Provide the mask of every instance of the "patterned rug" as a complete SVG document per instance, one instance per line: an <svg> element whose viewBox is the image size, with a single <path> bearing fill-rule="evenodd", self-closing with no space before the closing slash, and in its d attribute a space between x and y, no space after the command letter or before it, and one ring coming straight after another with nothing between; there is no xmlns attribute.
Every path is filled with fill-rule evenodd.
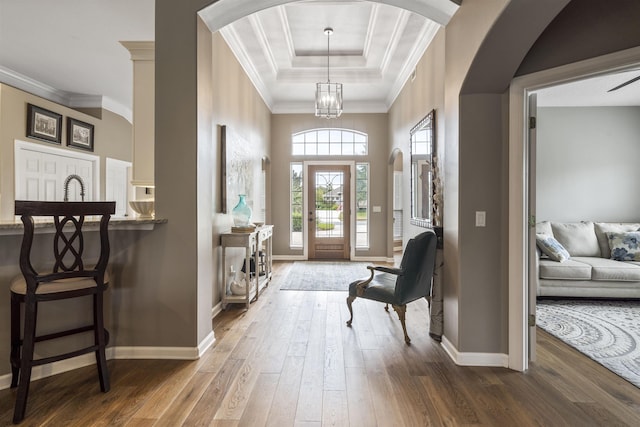
<svg viewBox="0 0 640 427"><path fill-rule="evenodd" d="M364 279L370 277L370 273L366 266L370 263L350 262L324 261L297 261L292 266L285 280L280 287L281 290L329 291L348 291L349 284L355 280Z"/></svg>
<svg viewBox="0 0 640 427"><path fill-rule="evenodd" d="M537 323L540 327L638 387L640 387L640 301L633 300L621 301L597 300L545 300L537 302Z"/></svg>

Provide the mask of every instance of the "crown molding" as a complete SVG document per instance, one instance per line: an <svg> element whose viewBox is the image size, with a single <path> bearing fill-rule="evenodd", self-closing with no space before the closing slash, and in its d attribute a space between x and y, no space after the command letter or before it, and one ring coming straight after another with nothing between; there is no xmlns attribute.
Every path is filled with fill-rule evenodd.
<svg viewBox="0 0 640 427"><path fill-rule="evenodd" d="M257 70L254 67L244 46L240 41L239 37L233 25L229 25L219 31L221 35L238 61L259 94L269 109L272 111L273 99L269 94L269 91Z"/></svg>
<svg viewBox="0 0 640 427"><path fill-rule="evenodd" d="M143 61L155 61L155 41L120 41L120 44L124 47L130 52L132 61L142 60Z"/></svg>
<svg viewBox="0 0 640 427"><path fill-rule="evenodd" d="M282 102L275 104L271 110L273 114L315 114L315 109L313 101L293 101L291 102ZM346 103L345 101L343 114L383 113L387 113L389 109L389 106L381 102L374 102L366 101L358 102L350 101Z"/></svg>
<svg viewBox="0 0 640 427"><path fill-rule="evenodd" d="M131 123L132 121L132 112L131 108L125 106L107 97L63 91L55 88L5 67L0 66L0 83L6 84L15 88L58 104L71 108L96 108L105 109L121 116Z"/></svg>
<svg viewBox="0 0 640 427"><path fill-rule="evenodd" d="M418 63L430 45L441 26L432 21L427 21L420 35L417 39L418 40L414 45L414 49L410 52L399 73L397 78L389 91L389 95L387 99L387 104L391 106L405 85L409 77L415 69Z"/></svg>

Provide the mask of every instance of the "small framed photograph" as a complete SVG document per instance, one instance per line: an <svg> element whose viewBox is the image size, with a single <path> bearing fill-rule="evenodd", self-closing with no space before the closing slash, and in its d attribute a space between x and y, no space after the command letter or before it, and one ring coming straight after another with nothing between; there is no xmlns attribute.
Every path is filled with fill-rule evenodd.
<svg viewBox="0 0 640 427"><path fill-rule="evenodd" d="M68 117L67 120L67 146L78 148L93 152L94 150L94 125Z"/></svg>
<svg viewBox="0 0 640 427"><path fill-rule="evenodd" d="M27 137L34 138L57 144L61 144L62 119L62 115L36 106L31 104L27 104Z"/></svg>

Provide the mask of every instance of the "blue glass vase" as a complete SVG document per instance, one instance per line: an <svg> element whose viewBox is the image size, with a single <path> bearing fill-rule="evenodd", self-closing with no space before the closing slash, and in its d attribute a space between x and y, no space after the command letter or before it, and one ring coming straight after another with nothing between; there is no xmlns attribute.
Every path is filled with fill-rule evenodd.
<svg viewBox="0 0 640 427"><path fill-rule="evenodd" d="M234 226L239 227L248 226L250 223L252 212L251 208L246 204L246 195L240 194L238 203L232 210L232 215L234 223Z"/></svg>

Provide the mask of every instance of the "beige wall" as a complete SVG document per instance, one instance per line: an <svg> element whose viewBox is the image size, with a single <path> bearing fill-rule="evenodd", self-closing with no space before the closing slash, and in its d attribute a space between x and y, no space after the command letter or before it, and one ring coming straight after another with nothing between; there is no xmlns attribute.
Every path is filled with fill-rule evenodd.
<svg viewBox="0 0 640 427"><path fill-rule="evenodd" d="M108 157L131 162L132 154L132 126L126 119L107 110L103 110L101 119L44 99L7 85L0 84L0 141L0 193L3 197L0 201L0 219L13 219L14 181L14 143L16 139L77 152L88 153L87 151L70 148L66 146L66 129L68 116L94 125L94 150L91 154L100 156L100 192L99 199L104 199L105 191L105 159ZM62 130L62 145L53 144L26 137L27 109L28 103L63 115Z"/></svg>
<svg viewBox="0 0 640 427"><path fill-rule="evenodd" d="M302 256L302 249L291 249L289 245L290 215L290 199L289 195L290 181L290 162L315 161L336 161L334 156L316 156L312 157L292 156L291 135L304 130L327 127L351 129L369 134L368 156L339 157L339 161L350 160L369 163L370 171L370 201L369 250L356 250L355 257L376 258L391 256L387 251L387 242L386 229L387 219L391 217L390 206L387 201L387 165L390 153L388 149L388 124L387 114L345 114L338 118L330 120L318 118L311 114L277 114L272 116L272 161L271 168L274 187L271 193L272 205L272 221L274 225L274 254L281 256ZM373 213L372 206L381 206L381 213Z"/></svg>
<svg viewBox="0 0 640 427"><path fill-rule="evenodd" d="M212 111L211 119L213 148L211 161L207 164L203 164L202 169L211 171L212 193L213 197L211 201L214 207L213 230L213 255L215 274L213 297L214 304L220 301L222 284L223 270L233 263L236 271L240 271L244 257L244 251L240 249L231 249L227 251L227 267L221 265L221 249L219 245L219 233L229 231L233 223L230 213L238 200L229 197L227 203L227 214L221 214L221 173L219 167L221 161L220 154L219 125L225 125L227 136L227 162L234 161L233 156L243 155L250 161L252 182L247 184L251 190L248 195L248 203L252 206L254 219L260 216L260 200L263 196L262 159L269 156L271 148L271 113L222 37L219 32L212 34L206 30L211 38L212 65L211 69ZM233 146L240 143L242 147Z"/></svg>
<svg viewBox="0 0 640 427"><path fill-rule="evenodd" d="M402 152L403 188L402 201L405 214L403 218L403 244L425 229L410 224L411 200L410 131L415 125L433 109L436 109L436 148L441 164L444 160L445 115L444 109L445 47L445 31L442 27L438 32L427 50L416 66L416 76L413 81L408 80L389 111L389 124L391 151L396 148Z"/></svg>

